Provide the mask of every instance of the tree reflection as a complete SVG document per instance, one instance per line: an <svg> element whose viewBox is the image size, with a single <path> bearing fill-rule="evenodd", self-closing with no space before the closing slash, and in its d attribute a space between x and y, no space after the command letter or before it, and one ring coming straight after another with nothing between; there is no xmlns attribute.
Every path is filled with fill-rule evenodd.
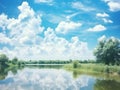
<svg viewBox="0 0 120 90"><path fill-rule="evenodd" d="M14 75L17 74L18 69L19 70L21 70L25 67L15 67L11 68L2 66L0 68L0 80L6 79L5 78L8 74L9 71L11 71Z"/></svg>
<svg viewBox="0 0 120 90"><path fill-rule="evenodd" d="M80 75L78 72L79 71L73 70L73 77L76 78Z"/></svg>
<svg viewBox="0 0 120 90"><path fill-rule="evenodd" d="M120 82L118 82L114 80L97 80L95 85L94 86L94 90L120 90Z"/></svg>
<svg viewBox="0 0 120 90"><path fill-rule="evenodd" d="M18 73L17 72L19 68L14 68L10 70L14 75Z"/></svg>
<svg viewBox="0 0 120 90"><path fill-rule="evenodd" d="M8 74L8 70L2 67L1 69L0 67L0 80L6 79L5 78Z"/></svg>
<svg viewBox="0 0 120 90"><path fill-rule="evenodd" d="M31 65L33 64L29 65L26 65L26 67L33 68L40 68L41 69L46 68L50 69L51 68L57 69L61 69L63 65L56 65L58 64L54 65L38 65L40 64L36 65Z"/></svg>

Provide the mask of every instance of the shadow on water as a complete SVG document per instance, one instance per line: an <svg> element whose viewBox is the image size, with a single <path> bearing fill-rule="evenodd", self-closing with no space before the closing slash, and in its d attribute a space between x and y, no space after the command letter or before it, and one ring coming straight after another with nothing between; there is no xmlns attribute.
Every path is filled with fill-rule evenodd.
<svg viewBox="0 0 120 90"><path fill-rule="evenodd" d="M108 74L104 74L90 73L85 73L79 72L76 70L71 71L73 72L73 77L75 78L79 78L79 76L84 75L82 74L89 75L96 78L94 86L94 90L120 90L120 76L116 75L118 76L112 76Z"/></svg>
<svg viewBox="0 0 120 90"><path fill-rule="evenodd" d="M49 69L60 69L64 66L62 64L60 65L55 64L57 65L26 65L25 67L31 68L35 68L44 69L44 68Z"/></svg>
<svg viewBox="0 0 120 90"><path fill-rule="evenodd" d="M97 79L95 85L94 86L94 90L120 90L120 82L118 82L114 80L101 80Z"/></svg>
<svg viewBox="0 0 120 90"><path fill-rule="evenodd" d="M83 72L76 70L67 70L68 72L72 72L73 73L73 77L76 78L80 77L78 76L85 74L83 75L88 75L96 78L100 78L101 80L101 78L107 80L114 80L120 82L120 75L115 75L102 73L90 72Z"/></svg>
<svg viewBox="0 0 120 90"><path fill-rule="evenodd" d="M6 69L2 68L0 70L0 80L6 79L4 78L8 75L8 71Z"/></svg>
<svg viewBox="0 0 120 90"><path fill-rule="evenodd" d="M4 67L4 66L0 68L0 80L4 80L8 74L9 71L11 71L14 75L17 74L18 69L19 70L21 70L25 67L12 67L8 68L10 67Z"/></svg>

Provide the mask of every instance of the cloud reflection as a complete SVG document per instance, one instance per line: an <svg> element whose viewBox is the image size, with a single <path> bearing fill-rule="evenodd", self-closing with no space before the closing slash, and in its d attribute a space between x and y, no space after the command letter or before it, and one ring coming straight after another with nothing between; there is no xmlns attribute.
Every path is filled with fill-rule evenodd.
<svg viewBox="0 0 120 90"><path fill-rule="evenodd" d="M72 73L68 72L64 70L58 69L33 69L25 68L24 70L20 71L18 71L16 75L14 75L10 72L9 71L8 75L4 81L8 82L9 78L13 79L11 80L12 82L9 81L9 83L2 83L0 84L0 88L4 90L74 90L72 89L77 90L81 90L80 88L88 86L89 81L91 77L83 75L80 76L76 79L75 80L72 76Z"/></svg>

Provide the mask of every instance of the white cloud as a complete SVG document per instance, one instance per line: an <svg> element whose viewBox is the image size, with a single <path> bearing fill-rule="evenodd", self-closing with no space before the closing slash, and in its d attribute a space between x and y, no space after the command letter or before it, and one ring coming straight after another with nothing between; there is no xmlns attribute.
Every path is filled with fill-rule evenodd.
<svg viewBox="0 0 120 90"><path fill-rule="evenodd" d="M21 6L18 6L18 10L19 9L21 13L18 18L21 20L27 18L29 16L30 17L34 16L34 12L30 7L27 2L23 2Z"/></svg>
<svg viewBox="0 0 120 90"><path fill-rule="evenodd" d="M1 33L0 34L0 45L1 43L6 44L11 43L11 41L5 34Z"/></svg>
<svg viewBox="0 0 120 90"><path fill-rule="evenodd" d="M91 51L87 48L87 44L86 42L82 42L77 38L79 37L73 37L72 36L71 41L67 41L66 39L56 36L55 32L52 30L54 29L48 28L46 32L45 30L45 37L43 43L41 43L41 50L44 50L46 54L45 58L52 59L59 59L57 60L61 59L65 60L63 59L84 59L93 58L92 51Z"/></svg>
<svg viewBox="0 0 120 90"><path fill-rule="evenodd" d="M103 18L101 19L106 23L113 23L113 21L109 19Z"/></svg>
<svg viewBox="0 0 120 90"><path fill-rule="evenodd" d="M54 1L52 0L35 0L35 2L42 3L46 3Z"/></svg>
<svg viewBox="0 0 120 90"><path fill-rule="evenodd" d="M57 24L62 21L66 21L64 20L68 21L72 20L70 19L72 18L79 14L78 11L77 13L73 13L68 15L64 15L64 14L59 15L55 14L57 15L53 14L49 14L47 13L45 14L44 12L43 18L47 19L50 23L54 23Z"/></svg>
<svg viewBox="0 0 120 90"><path fill-rule="evenodd" d="M71 5L73 8L84 11L91 11L96 10L94 8L87 6L84 5L80 2L73 2Z"/></svg>
<svg viewBox="0 0 120 90"><path fill-rule="evenodd" d="M51 5L53 5L53 0L35 0L35 3L45 3Z"/></svg>
<svg viewBox="0 0 120 90"><path fill-rule="evenodd" d="M18 7L18 9L19 9L21 13L19 15L17 19L12 18L8 19L9 24L5 26L8 27L6 28L10 30L9 36L12 37L12 41L13 41L16 46L16 44L20 45L24 45L26 43L35 43L37 34L39 34L43 31L44 27L41 26L41 19L39 15L35 14L35 13L32 8L31 9L27 2L23 2L21 6Z"/></svg>
<svg viewBox="0 0 120 90"><path fill-rule="evenodd" d="M47 17L47 19L50 23L54 23L57 24L62 21L65 20L65 17L61 15L50 14L46 13L48 14L44 14L43 16L46 20Z"/></svg>
<svg viewBox="0 0 120 90"><path fill-rule="evenodd" d="M66 17L67 21L68 21L72 18L79 14L78 12L76 13L71 14L67 16Z"/></svg>
<svg viewBox="0 0 120 90"><path fill-rule="evenodd" d="M78 23L70 21L61 21L58 25L55 30L56 30L56 32L65 34L72 30L74 30L80 27L82 24L78 22Z"/></svg>
<svg viewBox="0 0 120 90"><path fill-rule="evenodd" d="M40 44L39 45L25 46L26 45L19 47L21 46L16 45L14 49L10 50L7 47L2 49L1 51L0 49L0 52L5 53L11 58L14 58L12 57L16 56L21 59L24 59L28 60L33 59L38 60L42 59L43 60L60 60L77 59L83 60L86 59L92 59L94 58L91 50L88 49L88 46L86 42L81 42L78 37L72 37L70 41L68 41L65 39L61 37L56 36L55 32L52 30L54 29L48 28L47 31L44 32L45 37L42 39Z"/></svg>
<svg viewBox="0 0 120 90"><path fill-rule="evenodd" d="M103 0L106 2L110 9L110 11L117 12L115 11L120 11L120 1L118 0Z"/></svg>
<svg viewBox="0 0 120 90"><path fill-rule="evenodd" d="M110 16L106 13L97 13L96 16L99 17L108 17Z"/></svg>
<svg viewBox="0 0 120 90"><path fill-rule="evenodd" d="M109 6L111 11L120 11L120 2L109 2L108 5Z"/></svg>
<svg viewBox="0 0 120 90"><path fill-rule="evenodd" d="M8 25L8 22L7 17L8 19L7 15L3 14L1 14L0 17L0 26L4 31L6 28L7 23Z"/></svg>
<svg viewBox="0 0 120 90"><path fill-rule="evenodd" d="M104 35L99 38L98 39L99 42L104 41L106 38L106 36Z"/></svg>
<svg viewBox="0 0 120 90"><path fill-rule="evenodd" d="M8 18L7 15L3 14L0 15L1 19L0 22L0 26L2 29L5 29L5 35L2 31L0 34L0 43L12 45L12 48L6 47L8 46L3 47L0 49L0 53L4 53L8 55L11 59L12 58L16 56L20 59L24 59L28 60L32 59L39 60L41 59L44 60L46 59L51 60L49 59L54 60L58 59L62 60L69 59L92 59L94 58L91 50L89 50L86 42L84 42L80 41L78 37L72 37L70 41L69 41L62 37L58 37L56 34L56 32L65 33L70 32L68 31L74 30L82 25L81 23L78 23L70 21L63 21L59 23L55 30L51 28L49 28L45 31L43 32L44 28L44 27L41 26L42 20L40 16L34 12L34 11L29 5L27 2L23 2L18 8L20 11L20 13L16 19L14 18ZM43 36L45 37L42 37L38 34L41 34L42 31L44 35ZM10 30L9 31L6 36L6 30ZM8 22L7 23L7 24L4 23ZM4 25L4 28L3 27Z"/></svg>
<svg viewBox="0 0 120 90"><path fill-rule="evenodd" d="M96 16L101 18L104 22L105 23L113 23L113 21L107 18L110 17L109 14L105 13L97 13Z"/></svg>
<svg viewBox="0 0 120 90"><path fill-rule="evenodd" d="M89 28L88 31L95 32L103 31L106 30L106 27L100 24L97 25L92 28Z"/></svg>

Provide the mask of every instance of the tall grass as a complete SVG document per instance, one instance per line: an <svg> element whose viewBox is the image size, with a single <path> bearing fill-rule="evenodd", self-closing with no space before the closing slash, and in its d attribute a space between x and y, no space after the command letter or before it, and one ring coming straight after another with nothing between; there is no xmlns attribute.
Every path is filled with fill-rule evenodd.
<svg viewBox="0 0 120 90"><path fill-rule="evenodd" d="M117 74L120 74L120 66L110 66L102 64L91 64L93 63L81 64L80 63L76 65L78 66L76 68L72 67L74 66L74 62L72 66L72 64L68 64L63 67L67 69L82 71L83 72L90 72L103 73Z"/></svg>

